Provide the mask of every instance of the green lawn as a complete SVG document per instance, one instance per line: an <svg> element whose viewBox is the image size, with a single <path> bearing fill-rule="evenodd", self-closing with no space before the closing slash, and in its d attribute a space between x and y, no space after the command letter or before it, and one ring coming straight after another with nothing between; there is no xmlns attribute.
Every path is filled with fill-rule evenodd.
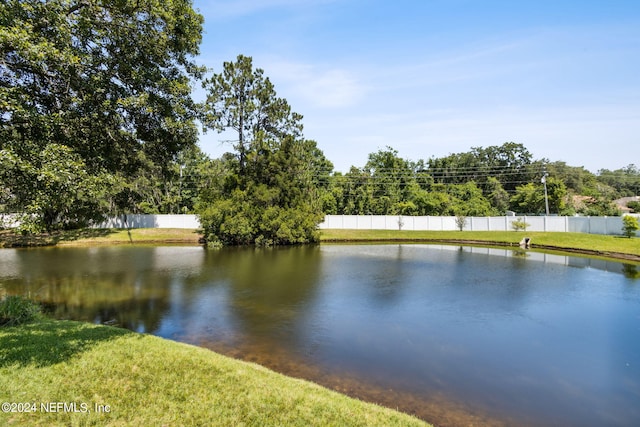
<svg viewBox="0 0 640 427"><path fill-rule="evenodd" d="M350 398L306 381L286 377L257 365L228 358L208 350L115 328L68 321L39 320L19 327L0 327L0 402L28 403L27 413L7 412L0 411L0 426L191 426L311 426L406 426L426 424L408 415ZM53 408L59 412L45 412Z"/></svg>
<svg viewBox="0 0 640 427"><path fill-rule="evenodd" d="M57 231L49 234L31 235L23 236L10 230L0 231L0 247L23 246L73 245L127 244L164 243L189 244L196 244L201 236L195 229L170 229L148 228L146 229L87 229L63 231Z"/></svg>
<svg viewBox="0 0 640 427"><path fill-rule="evenodd" d="M172 229L150 228L142 228L140 229L119 229L103 230L105 235L92 236L76 239L68 239L61 242L64 245L108 244L147 243L155 243L159 242L166 243L175 243L196 244L201 236L195 229Z"/></svg>
<svg viewBox="0 0 640 427"><path fill-rule="evenodd" d="M345 230L331 229L322 231L321 242L344 242L348 241L375 242L405 241L440 242L470 242L507 245L517 245L524 236L531 238L533 248L568 250L577 249L593 255L608 256L619 254L627 254L631 260L640 261L640 238L629 238L581 233L547 232L453 231L410 231L388 230Z"/></svg>
<svg viewBox="0 0 640 427"><path fill-rule="evenodd" d="M532 247L553 250L579 250L589 255L605 257L615 257L619 254L628 255L627 260L640 263L640 238L629 238L581 233L548 232L480 231L422 231L378 230L344 230L330 229L321 231L321 242L388 242L405 241L462 243L516 245L525 236L532 238ZM50 244L67 245L130 244L156 244L160 243L197 244L200 234L194 229L85 229L83 230L66 231L47 235L24 237L7 230L0 232L0 246L30 246Z"/></svg>

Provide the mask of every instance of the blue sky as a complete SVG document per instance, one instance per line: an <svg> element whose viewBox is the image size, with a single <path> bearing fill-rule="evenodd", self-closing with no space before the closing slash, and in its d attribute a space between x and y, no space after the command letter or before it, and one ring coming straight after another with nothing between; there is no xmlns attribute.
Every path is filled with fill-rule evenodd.
<svg viewBox="0 0 640 427"><path fill-rule="evenodd" d="M304 137L315 140L338 171L347 172L351 165L363 167L370 153L391 145L401 157L413 160L426 159L512 141L524 144L536 159L545 158L592 170L617 169L633 163L640 167L640 1L636 0L507 0L194 0L194 6L205 16L205 29L199 62L220 73L224 61L232 61L240 54L252 56L255 67L262 68L274 84L278 96L287 99L293 110L303 115ZM199 140L204 151L215 157L231 150L226 135L209 132Z"/></svg>

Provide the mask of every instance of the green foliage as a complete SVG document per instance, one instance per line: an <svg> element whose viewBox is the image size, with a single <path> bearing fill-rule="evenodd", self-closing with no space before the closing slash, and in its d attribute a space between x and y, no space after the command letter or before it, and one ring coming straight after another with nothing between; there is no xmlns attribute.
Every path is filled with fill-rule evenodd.
<svg viewBox="0 0 640 427"><path fill-rule="evenodd" d="M449 215L450 213L451 199L449 195L442 191L433 191L429 192L425 191L420 191L416 196L415 202L421 215L430 215L434 216L439 215Z"/></svg>
<svg viewBox="0 0 640 427"><path fill-rule="evenodd" d="M598 171L597 180L601 183L612 188L616 191L615 197L622 197L635 196L640 194L640 170L633 163L623 168L612 171L605 169Z"/></svg>
<svg viewBox="0 0 640 427"><path fill-rule="evenodd" d="M632 201L627 203L627 207L633 210L633 212L638 213L640 213L640 202L636 201Z"/></svg>
<svg viewBox="0 0 640 427"><path fill-rule="evenodd" d="M34 215L50 216L35 221L43 224L79 222L74 213L67 219L67 206L44 207L52 197L58 206L65 199L86 206L81 210L91 218L108 210L115 211L125 209L130 196L109 194L113 187L126 192L130 188L113 182L127 180L129 187L144 165L144 159L162 167L182 149L195 143L197 136L195 124L196 109L191 97L191 79L199 77L202 71L191 59L198 53L201 37L202 17L194 11L190 0L140 0L135 2L63 0L8 0L0 3L0 52L3 66L0 75L0 149L3 153L3 162L26 173L0 177L0 186L14 209ZM29 188L38 188L39 197L25 197ZM63 151L62 146L73 155L69 161L58 155ZM47 156L58 156L50 161L64 164L47 167ZM47 189L44 181L52 177L55 182ZM89 198L101 197L101 202L88 203ZM57 192L57 197L41 195Z"/></svg>
<svg viewBox="0 0 640 427"><path fill-rule="evenodd" d="M29 322L37 318L40 313L40 306L31 300L21 296L6 296L0 300L0 326L15 326Z"/></svg>
<svg viewBox="0 0 640 427"><path fill-rule="evenodd" d="M541 183L530 183L516 187L516 193L510 199L512 210L519 212L531 214L544 214L546 211L544 189ZM567 189L563 182L553 177L546 178L548 203L550 213L559 214L561 215L566 213L567 206L566 202L567 198Z"/></svg>
<svg viewBox="0 0 640 427"><path fill-rule="evenodd" d="M223 186L224 180L228 173L224 160L220 159L212 160L197 147L193 146L179 152L175 159L163 166L157 164L140 154L139 161L143 166L135 177L128 180L117 196L120 206L129 206L128 212L148 214L164 214L193 213L198 199L202 193L219 191ZM213 197L209 194L202 197Z"/></svg>
<svg viewBox="0 0 640 427"><path fill-rule="evenodd" d="M506 190L511 191L515 189L516 183L531 181L533 177L533 170L529 167L532 163L532 155L523 145L512 142L507 142L500 146L491 146L486 148L478 147L473 147L470 152L453 154L442 158L433 158L428 161L428 167L436 183L451 184L462 184L472 180L480 186L484 187L489 176L495 176Z"/></svg>
<svg viewBox="0 0 640 427"><path fill-rule="evenodd" d="M277 150L268 154L273 163L263 164L261 173L267 182L251 181L246 178L238 179L235 187L229 192L199 204L199 216L209 242L218 242L225 245L278 245L314 242L318 240L317 225L323 217L319 204L312 197L315 189L305 177L301 160L293 158L291 152L286 153L286 146L299 144L290 140ZM295 166L298 161L300 168L296 171Z"/></svg>
<svg viewBox="0 0 640 427"><path fill-rule="evenodd" d="M409 211L412 207L406 204L400 205L403 202L409 202L408 197L413 185L415 181L413 171L409 162L399 157L397 151L388 146L385 150L379 150L378 152L369 154L369 158L363 170L370 177L373 184L372 193L372 214L389 215L401 214L401 209Z"/></svg>
<svg viewBox="0 0 640 427"><path fill-rule="evenodd" d="M370 154L367 164L362 168L352 166L349 172L344 175L337 173L330 177L329 192L332 196L324 198L323 207L325 213L337 214L436 215L502 215L508 210L534 214L545 214L544 187L540 181L544 170L549 171L546 180L550 213L561 215L620 215L611 203L617 194L616 190L582 167L571 167L562 162L550 162L545 159L533 161L532 156L523 145L509 142L500 146L474 147L469 152L452 154L442 158L432 158L426 163L422 160L414 162L400 158L397 151L390 147ZM615 178L607 181L613 185L618 176L624 175L627 183L633 183L638 169L631 165L622 171L601 175Z"/></svg>
<svg viewBox="0 0 640 427"><path fill-rule="evenodd" d="M585 207L579 210L579 213L586 216L618 216L622 213L620 211L614 203L601 197L589 199L585 203Z"/></svg>
<svg viewBox="0 0 640 427"><path fill-rule="evenodd" d="M464 184L455 184L447 186L447 192L451 197L451 206L453 211L452 213L456 215L471 216L487 216L492 215L493 211L489 202L483 195L482 192L473 181L471 181Z"/></svg>
<svg viewBox="0 0 640 427"><path fill-rule="evenodd" d="M204 83L210 94L204 107L208 126L219 131L231 128L238 132L238 141L234 146L238 156L226 159L225 165L228 171L221 186L219 181L202 192L197 208L209 245L278 245L314 242L318 240L317 225L322 219L322 205L330 204L333 194L326 179L333 167L313 141L301 139L300 115L293 113L285 100L277 97L272 84L264 77L261 69L253 70L251 58L240 55L235 63L225 62L223 73L214 76Z"/></svg>
<svg viewBox="0 0 640 427"><path fill-rule="evenodd" d="M457 215L455 220L456 226L457 227L459 231L463 231L463 230L466 225L467 221L467 217L463 215Z"/></svg>
<svg viewBox="0 0 640 427"><path fill-rule="evenodd" d="M635 216L626 215L622 217L623 222L623 226L622 230L624 235L630 238L634 236L636 232L640 227L638 223L638 220Z"/></svg>
<svg viewBox="0 0 640 427"><path fill-rule="evenodd" d="M118 184L111 174L104 173L88 174L84 161L76 152L67 146L56 144L49 144L42 151L26 160L10 149L0 150L0 180L12 189L11 196L4 201L8 207L21 212L21 229L25 232L39 232L45 230L50 231L55 228L71 228L85 226L90 222L101 220L108 207L107 200L118 188Z"/></svg>
<svg viewBox="0 0 640 427"><path fill-rule="evenodd" d="M527 227L531 224L526 223L523 218L519 218L511 222L511 226L514 231L526 231Z"/></svg>
<svg viewBox="0 0 640 427"><path fill-rule="evenodd" d="M235 62L224 62L222 73L216 74L204 81L203 87L209 92L203 108L203 120L205 127L220 132L231 129L237 132L238 138L234 145L238 158L240 171L244 172L250 154L261 148L258 144L278 140L286 136L300 137L302 129L301 121L302 116L292 111L286 100L277 96L273 85L268 78L264 77L264 70L253 68L252 58L239 54Z"/></svg>
<svg viewBox="0 0 640 427"><path fill-rule="evenodd" d="M576 194L594 197L599 196L601 192L597 178L594 174L584 169L584 167L575 167L567 165L565 162L550 162L546 160L536 162L538 170L546 169L550 176L562 181L566 185L567 189L571 189Z"/></svg>
<svg viewBox="0 0 640 427"><path fill-rule="evenodd" d="M487 179L486 188L487 198L491 205L495 213L501 215L507 211L509 207L509 194L504 188L501 183L497 178L493 177L488 177Z"/></svg>

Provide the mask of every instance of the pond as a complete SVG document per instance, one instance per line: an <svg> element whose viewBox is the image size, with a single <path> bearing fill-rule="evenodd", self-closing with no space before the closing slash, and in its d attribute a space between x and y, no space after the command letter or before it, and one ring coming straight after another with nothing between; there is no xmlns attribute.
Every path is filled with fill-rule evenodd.
<svg viewBox="0 0 640 427"><path fill-rule="evenodd" d="M344 393L402 410L439 425L640 425L640 281L637 266L529 251L408 244L387 245L330 245L266 249L227 249L210 252L200 247L162 246L131 246L0 250L0 293L29 294L42 302L55 317L119 325L137 331L202 346L235 357L253 361L290 375L309 379Z"/></svg>

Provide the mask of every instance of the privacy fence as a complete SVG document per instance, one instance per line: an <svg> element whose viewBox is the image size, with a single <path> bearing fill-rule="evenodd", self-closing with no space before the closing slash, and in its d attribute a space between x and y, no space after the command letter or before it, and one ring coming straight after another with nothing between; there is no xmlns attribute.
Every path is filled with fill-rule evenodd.
<svg viewBox="0 0 640 427"><path fill-rule="evenodd" d="M474 231L513 231L512 221L521 220L528 224L526 231L569 232L578 232L594 234L622 235L622 217L577 217L555 216L502 216L500 217L467 217L464 223L463 230ZM442 231L459 230L456 217L450 216L386 216L326 215L324 222L320 224L320 229L350 229L373 230L409 230Z"/></svg>
<svg viewBox="0 0 640 427"><path fill-rule="evenodd" d="M104 222L94 226L94 228L171 228L196 229L200 227L199 219L196 215L180 214L157 214L153 215L141 214L128 214L111 218Z"/></svg>
<svg viewBox="0 0 640 427"><path fill-rule="evenodd" d="M622 217L575 217L553 216L503 216L499 217L467 217L463 229L471 231L513 231L512 222L519 219L528 224L527 231L569 232L578 232L594 234L617 235L622 235ZM319 225L319 229L401 230L417 230L440 231L459 230L454 216L418 216L340 215L326 215L324 221ZM175 228L196 229L201 226L196 215L152 215L130 214L114 217L93 227L98 228ZM4 226L13 227L19 225L11 215L0 216L4 221Z"/></svg>
<svg viewBox="0 0 640 427"><path fill-rule="evenodd" d="M528 224L527 231L572 232L580 232L584 233L618 235L622 234L622 217L575 217L553 216L502 216L500 217L467 217L463 229L473 231L513 231L512 222L519 219ZM318 226L322 229L422 230L442 231L453 230L459 230L454 216L423 216L335 215L326 215L324 221ZM185 228L192 229L199 228L200 224L196 215L122 215L95 226L101 228Z"/></svg>

